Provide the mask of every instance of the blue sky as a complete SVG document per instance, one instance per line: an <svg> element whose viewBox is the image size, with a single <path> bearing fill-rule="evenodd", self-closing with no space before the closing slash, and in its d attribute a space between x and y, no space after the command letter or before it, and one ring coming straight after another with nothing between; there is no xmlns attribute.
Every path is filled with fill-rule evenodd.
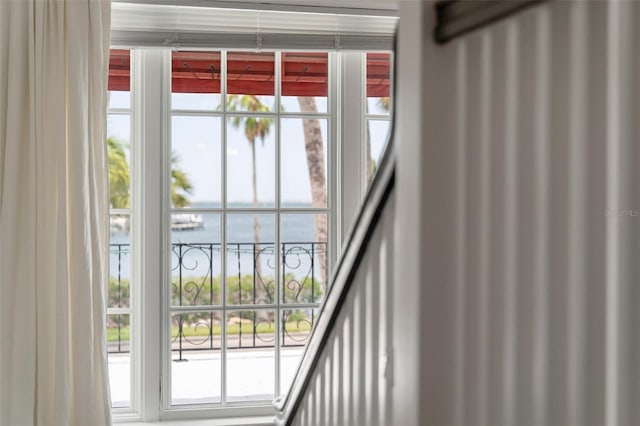
<svg viewBox="0 0 640 426"><path fill-rule="evenodd" d="M220 202L222 193L221 182L221 162L222 121L220 117L204 116L172 116L172 149L179 157L181 167L188 175L194 186L190 199L195 202ZM280 123L281 145L281 198L283 203L311 203L310 187L304 147L303 119L283 117ZM227 122L227 196L229 202L252 202L251 165L251 149L242 128L237 129ZM276 130L273 124L263 144L260 140L256 148L258 191L258 198L261 203L275 203L275 142ZM186 107L214 110L220 99L219 95L173 95L173 108ZM129 143L129 115L109 115L108 120L108 134ZM381 151L386 141L388 121L370 121L372 152L375 158ZM128 92L111 92L110 108L129 108ZM295 98L282 98L284 111L296 113L299 109ZM320 119L325 149L325 164L326 168L327 119ZM326 111L326 99L318 98L319 111ZM370 110L376 106L370 101Z"/></svg>

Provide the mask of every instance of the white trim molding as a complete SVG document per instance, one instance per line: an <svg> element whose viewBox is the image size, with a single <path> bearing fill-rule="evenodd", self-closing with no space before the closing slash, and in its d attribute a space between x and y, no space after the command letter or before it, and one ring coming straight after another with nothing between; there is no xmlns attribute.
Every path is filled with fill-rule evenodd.
<svg viewBox="0 0 640 426"><path fill-rule="evenodd" d="M355 50L392 50L393 38L398 19L393 16L355 15L341 12L325 13L201 7L132 3L113 3L112 8L112 24L111 41L113 46L132 47L213 48L254 49Z"/></svg>

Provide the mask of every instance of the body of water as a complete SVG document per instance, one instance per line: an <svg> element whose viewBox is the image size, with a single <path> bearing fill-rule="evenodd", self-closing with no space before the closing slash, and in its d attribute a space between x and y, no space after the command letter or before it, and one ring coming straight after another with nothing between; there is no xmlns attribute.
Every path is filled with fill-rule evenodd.
<svg viewBox="0 0 640 426"><path fill-rule="evenodd" d="M251 274L253 269L253 256L250 252L253 247L249 244L256 241L254 228L256 213L227 213L226 217L227 227L227 275L237 275L239 267L241 274ZM194 204L193 209L185 209L185 213L199 215L202 220L202 228L187 230L171 230L171 243L199 244L221 244L221 214L201 213L197 209L210 208L215 206L205 203ZM316 242L314 218L314 214L298 214L280 213L280 234L282 243L307 243ZM183 264L188 263L195 268L189 271L190 274L205 274L212 265L214 276L220 275L221 261L219 247L210 252L192 251L183 260ZM119 249L112 246L110 257L110 275L115 277L119 276L124 279L130 279L131 257L128 248ZM275 239L275 225L276 215L269 213L257 213L259 228L259 242L262 248L272 246ZM111 228L110 239L111 244L130 244L131 238L126 219L121 219L118 223L122 229ZM262 271L273 271L273 256L271 250L266 252L261 257ZM177 250L174 246L172 257L173 268L177 270ZM296 261L308 262L298 256ZM250 208L252 205L235 206Z"/></svg>

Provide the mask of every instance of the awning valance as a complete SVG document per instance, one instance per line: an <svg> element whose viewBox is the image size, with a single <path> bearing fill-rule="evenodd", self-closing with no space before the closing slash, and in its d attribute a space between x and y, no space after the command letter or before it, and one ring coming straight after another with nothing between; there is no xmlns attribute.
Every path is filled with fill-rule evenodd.
<svg viewBox="0 0 640 426"><path fill-rule="evenodd" d="M176 93L221 93L221 52L187 51L173 51L172 56L172 91ZM271 52L227 52L227 94L273 95L275 84L275 55ZM328 86L328 54L324 52L282 52L282 96L327 96ZM387 53L368 53L367 58L367 97L389 97L390 81L390 65L391 55ZM109 68L109 90L126 91L130 90L130 51L113 49L111 53Z"/></svg>

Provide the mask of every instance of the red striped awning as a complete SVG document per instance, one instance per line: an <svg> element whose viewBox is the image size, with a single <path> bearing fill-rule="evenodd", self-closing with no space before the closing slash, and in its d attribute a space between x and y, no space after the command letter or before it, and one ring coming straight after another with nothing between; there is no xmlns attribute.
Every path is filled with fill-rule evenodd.
<svg viewBox="0 0 640 426"><path fill-rule="evenodd" d="M271 52L227 52L227 94L274 95L275 79L275 55ZM281 65L282 73L282 96L328 96L328 54L320 52L283 52ZM176 93L221 93L221 52L201 52L177 51L172 53L172 91ZM389 97L390 81L390 53L367 53L367 97ZM128 91L130 87L130 51L113 49L110 56L108 89L115 91Z"/></svg>

